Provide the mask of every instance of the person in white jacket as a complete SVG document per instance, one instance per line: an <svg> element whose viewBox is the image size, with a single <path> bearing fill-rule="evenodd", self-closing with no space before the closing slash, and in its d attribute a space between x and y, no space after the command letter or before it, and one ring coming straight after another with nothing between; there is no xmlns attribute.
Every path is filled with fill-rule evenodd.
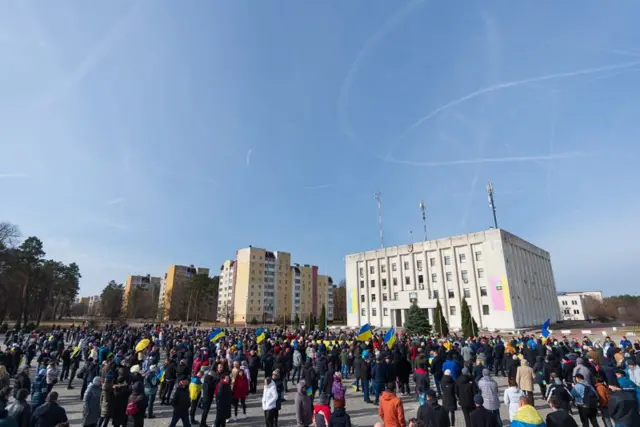
<svg viewBox="0 0 640 427"><path fill-rule="evenodd" d="M504 391L503 400L507 406L509 410L509 415L510 421L513 421L520 406L519 401L521 396L523 396L523 392L517 387L517 385L514 378L509 378L509 387Z"/></svg>
<svg viewBox="0 0 640 427"><path fill-rule="evenodd" d="M270 378L266 378L263 393L262 401L262 405L265 417L266 427L276 427L277 411L277 406L278 394L275 382Z"/></svg>

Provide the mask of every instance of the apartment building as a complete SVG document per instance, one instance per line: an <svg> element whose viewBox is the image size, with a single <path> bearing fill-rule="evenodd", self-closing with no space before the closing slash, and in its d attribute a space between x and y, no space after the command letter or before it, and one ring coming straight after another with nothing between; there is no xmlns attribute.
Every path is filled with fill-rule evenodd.
<svg viewBox="0 0 640 427"><path fill-rule="evenodd" d="M235 273L235 260L226 260L220 268L218 296L217 311L217 320L220 322L231 323L234 319L233 315L234 299L234 284L236 276Z"/></svg>
<svg viewBox="0 0 640 427"><path fill-rule="evenodd" d="M94 296L90 296L87 300L88 314L93 315L98 315L100 314L101 304L101 299L100 295L96 295Z"/></svg>
<svg viewBox="0 0 640 427"><path fill-rule="evenodd" d="M289 271L291 260L291 254L284 252L251 247L238 250L236 255L233 290L233 322L237 324L247 324L253 322L274 322L279 316L283 316L290 310L291 300L285 296L289 295L291 286Z"/></svg>
<svg viewBox="0 0 640 427"><path fill-rule="evenodd" d="M200 267L177 265L171 265L164 277L164 283L161 283L162 295L159 299L159 307L162 306L162 319L166 321L171 320L185 320L189 314L189 296L187 290L187 286L194 275L209 275L209 269Z"/></svg>
<svg viewBox="0 0 640 427"><path fill-rule="evenodd" d="M137 289L145 293L145 300L148 300L149 305L158 306L161 286L162 279L159 277L153 277L148 274L146 275L129 275L125 283L123 298L123 312L127 314L130 300L133 291Z"/></svg>
<svg viewBox="0 0 640 427"><path fill-rule="evenodd" d="M492 229L475 233L352 254L346 257L347 324L356 327L367 323L383 327L400 327L406 319L408 308L415 302L433 323L436 304L440 302L449 325L453 329L461 327L461 301L466 299L473 316L480 328L506 330L540 325L548 319L555 323L562 319L558 306L555 283L549 253L502 229Z"/></svg>
<svg viewBox="0 0 640 427"><path fill-rule="evenodd" d="M287 252L269 250L251 246L237 251L235 260L225 261L221 268L218 310L218 321L227 321L223 311L225 307L230 306L229 321L238 324L247 324L255 321L261 323L267 322L288 323L294 322L297 314L302 323L312 314L318 319L324 304L329 322L333 319L333 282L331 277L318 274L318 266L291 264L291 254Z"/></svg>
<svg viewBox="0 0 640 427"><path fill-rule="evenodd" d="M602 291L585 291L583 292L579 291L577 292L558 292L557 297L559 307L564 321L565 320L588 320L587 314L585 313L586 305L585 301L589 298L593 298L599 301L602 301Z"/></svg>

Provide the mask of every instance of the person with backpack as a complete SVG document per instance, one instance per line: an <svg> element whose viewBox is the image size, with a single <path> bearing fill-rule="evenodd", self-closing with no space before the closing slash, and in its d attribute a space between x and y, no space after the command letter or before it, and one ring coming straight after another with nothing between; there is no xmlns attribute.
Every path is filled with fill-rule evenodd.
<svg viewBox="0 0 640 427"><path fill-rule="evenodd" d="M313 425L316 427L328 427L330 422L331 416L331 410L329 406L329 396L326 394L321 394L318 404L314 405L313 412Z"/></svg>
<svg viewBox="0 0 640 427"><path fill-rule="evenodd" d="M147 400L144 391L144 387L142 382L135 382L132 388L132 392L129 398L126 409L127 421L127 427L143 427L144 423L145 412L147 404Z"/></svg>
<svg viewBox="0 0 640 427"><path fill-rule="evenodd" d="M601 377L597 376L595 378L596 383L595 388L598 398L601 416L603 422L606 427L610 427L614 424L612 423L608 408L611 395L611 391L607 385L606 385Z"/></svg>
<svg viewBox="0 0 640 427"><path fill-rule="evenodd" d="M571 392L577 406L580 419L584 427L588 427L588 424L591 423L592 427L599 427L597 420L598 398L597 393L593 387L585 381L585 377L580 373L575 374L575 384Z"/></svg>

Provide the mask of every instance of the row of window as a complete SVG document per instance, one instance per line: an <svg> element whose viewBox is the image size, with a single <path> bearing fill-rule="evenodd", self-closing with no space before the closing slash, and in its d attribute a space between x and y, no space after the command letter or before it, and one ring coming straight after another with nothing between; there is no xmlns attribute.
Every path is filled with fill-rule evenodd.
<svg viewBox="0 0 640 427"><path fill-rule="evenodd" d="M572 300L571 303L571 305L578 305L578 304L577 300ZM565 300L563 300L562 303L562 305L567 306L568 304L569 303Z"/></svg>
<svg viewBox="0 0 640 427"><path fill-rule="evenodd" d="M471 293L470 288L463 288L463 294L464 298L471 298ZM480 287L480 296L485 297L488 295L486 287ZM448 289L448 298L452 299L455 298L455 291L452 289ZM433 290L432 295L432 299L439 299L439 294L438 290ZM371 294L371 302L376 302L376 294ZM393 296L393 300L398 300L398 293L394 291ZM361 303L365 303L366 296L363 294L359 297L361 297ZM382 293L382 300L387 302L387 294Z"/></svg>
<svg viewBox="0 0 640 427"><path fill-rule="evenodd" d="M485 316L490 314L490 310L489 305L482 305L482 311ZM453 316L457 315L457 310L456 306L449 306L449 314ZM372 307L371 313L372 317L377 317L377 309ZM383 316L386 317L388 316L388 308L383 308ZM361 309L361 316L366 316L366 309ZM472 311L472 306L468 306L471 313ZM575 312L578 310L574 310L574 314L580 314ZM569 314L566 310L564 314Z"/></svg>
<svg viewBox="0 0 640 427"><path fill-rule="evenodd" d="M568 308L564 310L564 314L566 315L570 315L571 313L571 309ZM573 314L579 315L580 314L580 310L578 309L574 309L573 312Z"/></svg>
<svg viewBox="0 0 640 427"><path fill-rule="evenodd" d="M468 280L468 270L461 270L461 277L462 281L466 283ZM477 268L477 278L484 278L485 276L483 268ZM438 283L438 276L436 272L431 275L431 283ZM452 281L452 272L446 272L445 279L448 283ZM411 276L405 276L405 285L411 285ZM424 284L424 279L423 275L418 275L418 284ZM383 288L386 288L387 284L387 279L382 277L381 282ZM392 278L393 286L398 286L398 281L396 277ZM376 286L375 279L371 279L370 284L373 289ZM365 288L365 281L361 279L360 284L360 288Z"/></svg>
<svg viewBox="0 0 640 427"><path fill-rule="evenodd" d="M482 251L475 251L475 258L477 262L483 260ZM462 253L458 255L460 264L467 262L466 261L466 254ZM416 260L416 269L421 272L423 263L422 260ZM451 257L447 255L444 258L444 265L451 265ZM436 257L432 257L429 259L431 268L436 266ZM408 261L404 261L403 266L405 271L410 268L410 264ZM369 274L375 274L375 266L371 265L369 268ZM380 271L385 274L386 271L386 265L382 264L380 267ZM394 261L391 266L392 271L397 271L397 265ZM364 277L364 269L361 267L359 270L360 277Z"/></svg>

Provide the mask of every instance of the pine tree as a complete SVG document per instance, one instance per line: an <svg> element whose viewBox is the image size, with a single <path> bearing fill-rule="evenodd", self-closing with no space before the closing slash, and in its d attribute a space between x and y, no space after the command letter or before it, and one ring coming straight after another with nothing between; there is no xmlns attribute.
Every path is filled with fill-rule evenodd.
<svg viewBox="0 0 640 427"><path fill-rule="evenodd" d="M294 324L296 328L299 328L300 324L300 318L298 313L295 314Z"/></svg>
<svg viewBox="0 0 640 427"><path fill-rule="evenodd" d="M467 301L463 297L462 301L461 314L461 319L462 333L464 338L468 338L474 336L477 329L474 329L474 327L477 328L477 325L474 326L474 321L471 314Z"/></svg>
<svg viewBox="0 0 640 427"><path fill-rule="evenodd" d="M324 330L326 327L326 311L325 306L323 303L320 317L319 330Z"/></svg>
<svg viewBox="0 0 640 427"><path fill-rule="evenodd" d="M309 314L308 326L308 330L311 331L312 331L315 329L314 318L313 314Z"/></svg>
<svg viewBox="0 0 640 427"><path fill-rule="evenodd" d="M436 332L443 336L449 336L449 331L448 324L444 315L440 301L438 300L434 315L434 323Z"/></svg>
<svg viewBox="0 0 640 427"><path fill-rule="evenodd" d="M429 322L428 316L420 309L415 301L414 301L408 311L406 319L404 324L404 328L409 335L429 335L431 332L431 325Z"/></svg>

